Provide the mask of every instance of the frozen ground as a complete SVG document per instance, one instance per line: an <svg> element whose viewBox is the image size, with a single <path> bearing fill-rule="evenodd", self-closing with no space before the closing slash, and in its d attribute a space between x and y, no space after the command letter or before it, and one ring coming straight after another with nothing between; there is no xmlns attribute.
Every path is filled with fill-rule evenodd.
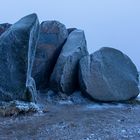
<svg viewBox="0 0 140 140"><path fill-rule="evenodd" d="M96 103L92 104L91 103L82 105L64 104L55 104L57 105L48 104L46 110L43 111L46 113L39 113L24 115L8 117L0 117L0 140L39 140L130 140L140 140L140 106L138 101L136 104L100 104Z"/></svg>

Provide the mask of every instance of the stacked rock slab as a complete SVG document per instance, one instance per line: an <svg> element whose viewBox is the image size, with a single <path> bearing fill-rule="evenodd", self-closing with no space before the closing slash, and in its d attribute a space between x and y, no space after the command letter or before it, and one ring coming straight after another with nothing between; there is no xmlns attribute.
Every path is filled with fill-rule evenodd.
<svg viewBox="0 0 140 140"><path fill-rule="evenodd" d="M65 44L64 45L62 50L60 54L54 69L50 79L50 86L53 91L66 93L67 94L71 94L78 86L78 67L80 58L86 55L88 55L88 53L87 49L85 36L83 31L81 30L77 30L77 29L73 31L72 31L69 36Z"/></svg>
<svg viewBox="0 0 140 140"><path fill-rule="evenodd" d="M83 57L80 61L79 79L81 88L84 94L88 95L94 99L101 101L121 101L128 100L137 96L138 96L139 92L138 85L138 74L137 70L135 66L128 56L117 50L112 48L105 47L94 53L90 55Z"/></svg>
<svg viewBox="0 0 140 140"><path fill-rule="evenodd" d="M62 47L64 43L67 38L68 34L66 27L64 25L57 21L46 21L41 23L40 28L39 40L38 41L36 53L35 60L33 68L33 76L36 82L37 89L40 90L46 89L48 86L48 82L51 74L53 70L54 66L56 62Z"/></svg>
<svg viewBox="0 0 140 140"><path fill-rule="evenodd" d="M20 100L31 101L35 101L35 96L36 92L35 83L31 76L31 72L35 53L36 46L36 42L38 37L39 27L39 22L36 14L32 14L25 17L24 17L14 24L0 36L0 100L3 101Z"/></svg>
<svg viewBox="0 0 140 140"><path fill-rule="evenodd" d="M11 25L12 24L6 23L2 23L4 24L0 24L0 35L6 31Z"/></svg>

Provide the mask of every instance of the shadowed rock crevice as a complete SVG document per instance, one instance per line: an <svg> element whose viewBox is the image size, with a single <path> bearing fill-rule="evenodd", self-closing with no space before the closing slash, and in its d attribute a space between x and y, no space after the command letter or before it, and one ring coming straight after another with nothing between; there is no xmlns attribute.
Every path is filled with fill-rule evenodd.
<svg viewBox="0 0 140 140"><path fill-rule="evenodd" d="M69 35L72 31L73 31L77 29L78 28L68 28L67 30Z"/></svg>

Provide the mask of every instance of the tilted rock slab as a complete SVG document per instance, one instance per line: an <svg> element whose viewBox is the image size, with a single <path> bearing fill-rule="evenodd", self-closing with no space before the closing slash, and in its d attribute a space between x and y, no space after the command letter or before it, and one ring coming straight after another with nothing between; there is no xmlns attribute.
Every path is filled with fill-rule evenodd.
<svg viewBox="0 0 140 140"><path fill-rule="evenodd" d="M59 22L57 21L46 21L41 23L40 28L39 40L37 46L36 54L33 69L33 76L36 82L37 89L46 89L48 86L48 82L51 74L53 70L54 66L56 62L62 47L64 43L67 38L68 34L68 32L65 26Z"/></svg>
<svg viewBox="0 0 140 140"><path fill-rule="evenodd" d="M79 78L80 84L82 90L85 95L88 95L94 99L101 101L121 101L128 100L137 96L138 96L139 92L138 85L138 73L136 67L130 59L130 58L118 50L111 48L105 47L97 51L89 56L86 56L81 59L80 62Z"/></svg>
<svg viewBox="0 0 140 140"><path fill-rule="evenodd" d="M38 37L39 27L39 22L36 14L32 14L25 17L24 17L14 24L6 31L0 36L0 100L3 101L21 100L30 101L35 101L35 96L36 92L35 83L31 76L31 72L35 53L36 46L36 42Z"/></svg>
<svg viewBox="0 0 140 140"><path fill-rule="evenodd" d="M4 24L0 24L0 35L6 31L11 25L12 24L6 23L2 23Z"/></svg>
<svg viewBox="0 0 140 140"><path fill-rule="evenodd" d="M71 32L65 44L64 45L59 57L56 64L52 74L51 76L50 85L51 89L57 92L62 92L67 94L71 94L78 86L78 70L79 62L80 58L86 55L88 55L87 47L86 42L85 36L83 31L81 30L75 30Z"/></svg>

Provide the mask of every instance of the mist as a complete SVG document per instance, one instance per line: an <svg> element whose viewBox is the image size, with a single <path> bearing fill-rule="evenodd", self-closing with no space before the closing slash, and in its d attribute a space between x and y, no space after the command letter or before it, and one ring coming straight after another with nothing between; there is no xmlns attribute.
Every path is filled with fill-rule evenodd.
<svg viewBox="0 0 140 140"><path fill-rule="evenodd" d="M16 0L8 1L10 0L5 0L1 2L0 14L1 13L0 19L0 23L4 23L6 22L13 23L22 17L31 13L37 13L40 21L51 20L57 20L65 24L67 28L72 27L76 27L84 30L85 32L88 45L88 49L90 53L95 51L102 47L111 47L116 48L122 51L130 57L136 65L138 69L140 69L140 65L139 61L140 55L139 56L140 48L140 7L140 0L115 0L117 1L109 0L104 1L100 0L69 0L71 1L61 0L58 1L54 0L26 0L22 1Z"/></svg>

